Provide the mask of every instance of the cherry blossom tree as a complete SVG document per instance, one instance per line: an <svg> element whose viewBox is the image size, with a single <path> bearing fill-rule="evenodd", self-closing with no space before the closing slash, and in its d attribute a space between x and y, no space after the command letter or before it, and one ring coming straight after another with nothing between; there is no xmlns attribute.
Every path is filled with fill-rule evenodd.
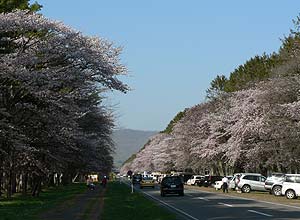
<svg viewBox="0 0 300 220"><path fill-rule="evenodd" d="M172 164L172 169L180 171L191 167L196 173L208 170L216 174L225 174L244 171L265 173L269 170L288 172L298 172L300 154L299 143L299 102L300 80L299 76L286 76L284 77L276 77L259 83L253 88L225 94L211 101L197 105L185 111L185 116L174 125L171 133L167 135L157 135L152 138L150 144L138 153L131 164L134 169L149 169L149 163L161 165L153 167L156 169Z"/></svg>
<svg viewBox="0 0 300 220"><path fill-rule="evenodd" d="M16 187L12 183L18 175L25 179L31 178L34 183L32 187L33 195L38 194L43 183L55 173L64 173L63 178L70 179L72 173L81 171L108 172L112 166L112 158L113 144L110 137L113 126L113 118L109 110L102 105L102 93L111 90L118 90L124 93L128 91L128 86L122 83L117 77L127 73L126 67L120 63L119 56L122 48L115 47L112 43L97 37L87 37L61 23L47 19L41 15L27 11L17 11L12 13L0 14L0 135L0 185L5 174L8 197Z"/></svg>

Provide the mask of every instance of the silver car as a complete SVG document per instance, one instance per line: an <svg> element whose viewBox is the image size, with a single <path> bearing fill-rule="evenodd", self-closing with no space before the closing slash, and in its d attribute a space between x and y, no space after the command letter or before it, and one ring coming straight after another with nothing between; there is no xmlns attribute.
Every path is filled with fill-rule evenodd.
<svg viewBox="0 0 300 220"><path fill-rule="evenodd" d="M266 191L265 186L266 177L263 176L263 175L256 173L242 173L238 184L238 188L240 188L242 192L247 193L248 193L251 191Z"/></svg>
<svg viewBox="0 0 300 220"><path fill-rule="evenodd" d="M269 176L265 182L265 188L270 194L274 194L276 196L280 196L281 194L282 183L285 177L285 174L281 173L274 173L270 176Z"/></svg>

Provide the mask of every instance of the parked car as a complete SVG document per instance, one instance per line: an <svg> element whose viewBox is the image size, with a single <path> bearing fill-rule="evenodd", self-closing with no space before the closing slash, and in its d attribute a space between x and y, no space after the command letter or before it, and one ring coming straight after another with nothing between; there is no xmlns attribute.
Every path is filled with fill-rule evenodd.
<svg viewBox="0 0 300 220"><path fill-rule="evenodd" d="M221 176L216 176L206 175L203 180L202 178L201 180L196 182L198 186L203 186L207 187L215 184L216 181L221 181L223 177Z"/></svg>
<svg viewBox="0 0 300 220"><path fill-rule="evenodd" d="M142 179L142 175L140 174L134 174L132 177L132 183L135 184L139 184Z"/></svg>
<svg viewBox="0 0 300 220"><path fill-rule="evenodd" d="M140 187L141 189L145 187L150 187L155 188L155 182L153 178L151 177L143 177L141 181L140 182Z"/></svg>
<svg viewBox="0 0 300 220"><path fill-rule="evenodd" d="M189 185L195 185L196 181L199 180L204 179L204 176L202 175L193 175L189 180L188 179L186 184Z"/></svg>
<svg viewBox="0 0 300 220"><path fill-rule="evenodd" d="M269 191L269 193L274 195L277 196L281 196L282 183L285 177L285 174L281 173L273 173L267 178L265 182L265 186L264 186L267 191Z"/></svg>
<svg viewBox="0 0 300 220"><path fill-rule="evenodd" d="M222 181L216 181L214 187L217 191L218 190L222 189L223 183Z"/></svg>
<svg viewBox="0 0 300 220"><path fill-rule="evenodd" d="M247 193L248 193L251 191L266 191L265 186L266 177L263 176L263 175L256 173L245 173L241 174L239 183L238 184L238 188L240 188L242 192Z"/></svg>
<svg viewBox="0 0 300 220"><path fill-rule="evenodd" d="M181 196L185 195L184 194L184 186L182 181L180 177L178 176L167 176L162 179L160 188L161 196L163 197L167 194L178 194Z"/></svg>
<svg viewBox="0 0 300 220"><path fill-rule="evenodd" d="M217 191L218 190L222 189L223 184L222 180L218 181L215 181L214 187ZM229 183L233 177L234 176L227 176L228 180L228 185Z"/></svg>
<svg viewBox="0 0 300 220"><path fill-rule="evenodd" d="M300 174L287 174L282 184L282 195L284 195L287 197L285 198L291 199L298 198L296 197L300 196Z"/></svg>

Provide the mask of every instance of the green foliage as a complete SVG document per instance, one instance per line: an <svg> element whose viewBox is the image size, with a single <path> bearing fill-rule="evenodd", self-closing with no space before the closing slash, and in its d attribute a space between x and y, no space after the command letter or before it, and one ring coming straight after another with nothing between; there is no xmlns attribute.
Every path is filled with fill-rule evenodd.
<svg viewBox="0 0 300 220"><path fill-rule="evenodd" d="M28 0L0 0L0 13L6 13L11 12L17 9L26 10L28 10L34 12L39 11L42 7L42 5L40 5L36 2L30 5ZM6 54L11 53L19 46L11 39L13 39L19 35L21 33L11 32L8 32L0 34L0 54ZM28 37L33 37L30 35L41 35L45 33L41 32L34 32L36 33L31 32L33 33L28 33Z"/></svg>
<svg viewBox="0 0 300 220"><path fill-rule="evenodd" d="M228 80L224 75L218 76L211 82L210 87L207 91L207 95L206 96L209 100L219 96L223 92L233 92L249 88L259 81L269 78L272 74L272 69L278 65L282 63L282 60L278 54L274 53L270 55L264 54L261 56L256 56L245 62L245 64L241 65L232 72L231 72Z"/></svg>
<svg viewBox="0 0 300 220"><path fill-rule="evenodd" d="M0 13L6 12L10 12L16 9L27 10L34 11L38 11L43 7L40 5L36 2L30 5L29 2L29 0L0 0Z"/></svg>
<svg viewBox="0 0 300 220"><path fill-rule="evenodd" d="M101 219L106 220L112 220L110 219L119 220L166 220L177 219L174 215L154 202L150 200L145 198L141 193L137 192L132 194L130 188L123 184L117 182L113 182L108 185L108 189L105 194L103 216L102 214Z"/></svg>
<svg viewBox="0 0 300 220"><path fill-rule="evenodd" d="M122 165L123 166L127 163L129 163L133 161L136 157L136 154L132 154ZM137 152L140 152L145 149L145 147L151 143L151 140L148 140L146 144L144 144L144 146Z"/></svg>
<svg viewBox="0 0 300 220"><path fill-rule="evenodd" d="M264 54L261 56L256 56L247 61L246 62L245 64L241 65L231 73L229 79L226 83L224 89L225 92L232 92L244 89L246 89L252 86L255 82L260 81L269 77L270 77L272 68L273 68L278 64L280 63L280 60L277 54L273 53L275 54L269 55Z"/></svg>
<svg viewBox="0 0 300 220"><path fill-rule="evenodd" d="M206 98L208 99L212 99L220 95L224 90L225 86L228 81L229 80L225 77L227 76L221 75L222 76L217 75L217 76L210 84L210 88L205 92L207 93Z"/></svg>
<svg viewBox="0 0 300 220"><path fill-rule="evenodd" d="M290 34L282 40L282 46L281 46L279 51L279 55L284 62L288 62L292 60L298 59L299 55L300 45L300 18L298 15L296 19L297 20L293 20L294 25L294 29L291 29Z"/></svg>
<svg viewBox="0 0 300 220"><path fill-rule="evenodd" d="M165 130L160 133L165 133L170 134L172 131L175 124L181 119L185 116L185 111L180 111L169 123Z"/></svg>
<svg viewBox="0 0 300 220"><path fill-rule="evenodd" d="M211 82L210 87L206 92L207 99L212 99L219 96L223 92L233 92L252 87L256 82L264 80L277 74L277 73L272 70L279 68L280 74L288 74L291 72L295 74L300 74L300 68L298 68L298 60L300 48L300 16L293 20L294 26L289 35L282 40L282 45L278 53L274 53L269 55L265 54L258 56L258 55L245 62L245 64L241 65L232 72L230 74L228 80L224 75L218 76Z"/></svg>
<svg viewBox="0 0 300 220"><path fill-rule="evenodd" d="M144 150L147 145L150 145L151 141L152 140L148 140L146 144L144 144L144 145L139 151L139 152L143 150Z"/></svg>
<svg viewBox="0 0 300 220"><path fill-rule="evenodd" d="M132 154L122 165L122 166L126 164L126 163L130 163L131 162L136 158L136 154Z"/></svg>

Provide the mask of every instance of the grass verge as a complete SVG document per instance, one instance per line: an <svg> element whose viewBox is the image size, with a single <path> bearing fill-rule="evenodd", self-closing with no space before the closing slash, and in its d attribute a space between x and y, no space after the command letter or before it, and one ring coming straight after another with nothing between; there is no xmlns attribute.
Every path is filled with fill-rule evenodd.
<svg viewBox="0 0 300 220"><path fill-rule="evenodd" d="M50 188L42 192L38 198L27 196L25 197L17 194L11 199L0 199L0 220L34 220L38 219L37 215L42 212L52 208L55 206L65 202L71 202L72 198L79 193L83 193L86 189L85 184L71 184L71 185L54 188Z"/></svg>
<svg viewBox="0 0 300 220"><path fill-rule="evenodd" d="M101 220L142 220L172 220L176 219L176 216L160 206L154 202L144 197L141 193L137 192L132 194L128 186L121 184L117 182L109 183L107 190L104 196L104 207Z"/></svg>

